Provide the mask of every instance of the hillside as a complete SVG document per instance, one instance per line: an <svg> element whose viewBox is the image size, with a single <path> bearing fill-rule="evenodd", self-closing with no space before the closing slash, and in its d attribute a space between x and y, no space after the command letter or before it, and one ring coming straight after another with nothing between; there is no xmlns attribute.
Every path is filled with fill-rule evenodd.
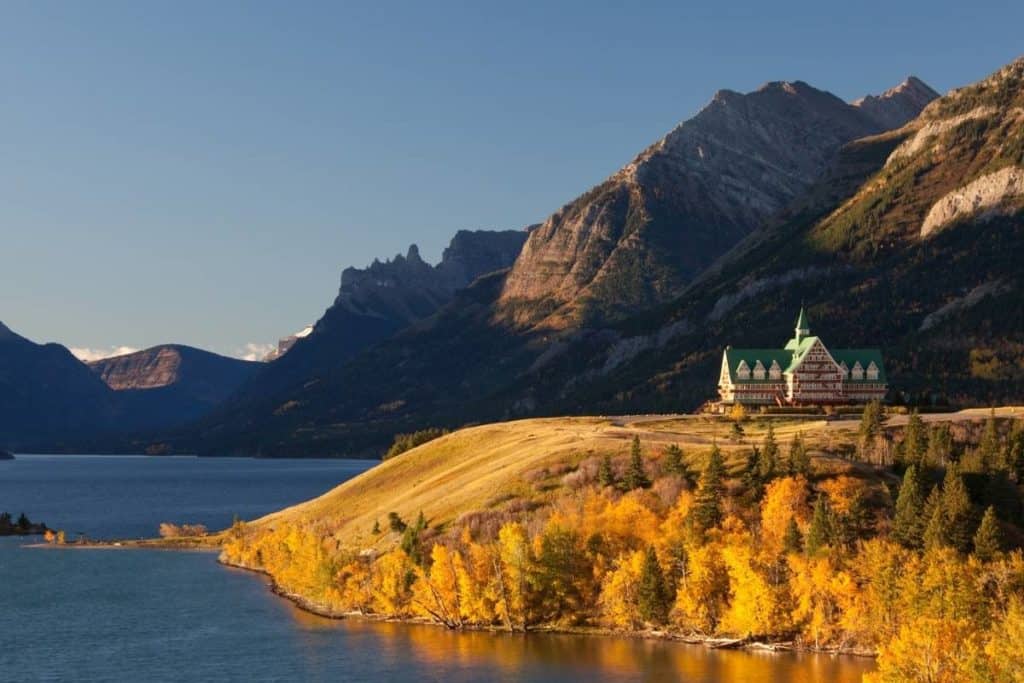
<svg viewBox="0 0 1024 683"><path fill-rule="evenodd" d="M1024 407L930 415L856 416L850 419L650 417L533 419L464 429L405 452L312 501L233 527L222 535L187 542L223 544L222 562L267 572L280 593L323 614L423 620L456 629L571 630L628 632L715 643L775 642L785 647L879 655L879 671L895 681L910 667L927 666L935 644L981 643L970 657L956 648L941 657L960 680L1007 664L993 649L1024 617L1019 578L1024 572L1020 482L1024 471Z"/></svg>

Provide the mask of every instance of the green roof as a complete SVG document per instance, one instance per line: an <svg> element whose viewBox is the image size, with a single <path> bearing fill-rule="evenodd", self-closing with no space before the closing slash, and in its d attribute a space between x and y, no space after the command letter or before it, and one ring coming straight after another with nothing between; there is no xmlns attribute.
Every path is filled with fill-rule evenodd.
<svg viewBox="0 0 1024 683"><path fill-rule="evenodd" d="M760 380L750 379L738 380L736 376L736 370L741 361L746 361L752 373L758 359L764 365L766 372L770 368L773 361L777 362L783 373L792 360L792 352L782 349L738 349L729 347L725 351L725 356L730 379L734 384L738 382L749 383L769 383L782 381L769 379Z"/></svg>
<svg viewBox="0 0 1024 683"><path fill-rule="evenodd" d="M789 340L785 349L742 349L729 347L725 351L725 358L730 378L733 383L752 384L778 382L767 378L763 380L749 379L738 380L736 375L737 367L744 360L752 372L759 359L767 371L773 361L777 362L784 373L792 371L818 339L818 337L805 337L798 342L794 339ZM847 377L845 382L862 383L887 382L886 374L881 352L877 349L829 349L825 347L835 361L840 364L845 363L850 371L858 361L865 370L873 361L879 370L878 380L853 380Z"/></svg>
<svg viewBox="0 0 1024 683"><path fill-rule="evenodd" d="M804 308L801 306L796 324L795 329L800 330L805 330L809 332L810 328Z"/></svg>

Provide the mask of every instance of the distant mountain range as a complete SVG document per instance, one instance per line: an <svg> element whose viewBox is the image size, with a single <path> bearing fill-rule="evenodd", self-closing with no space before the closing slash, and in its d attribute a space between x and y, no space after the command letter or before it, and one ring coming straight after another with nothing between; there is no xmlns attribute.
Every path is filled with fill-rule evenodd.
<svg viewBox="0 0 1024 683"><path fill-rule="evenodd" d="M776 346L787 338L795 311L805 302L816 332L840 345L883 347L892 386L911 401L981 403L1024 399L1024 307L1020 307L1024 191L1024 60L1018 60L984 80L941 97L913 76L891 90L850 104L801 82L770 83L747 95L723 90L694 118L684 122L598 186L563 206L540 225L516 232L459 232L437 266L424 263L415 247L389 261L344 271L338 297L307 337L298 339L286 354L250 373L196 421L151 429L120 446L218 454L305 455L374 455L396 432L529 415L690 410L712 396L721 349L727 344ZM82 374L57 350L49 360L0 385L4 393L20 391L37 376L66 376L60 391L78 398L95 389L96 373ZM97 425L111 425L120 407L97 400ZM86 433L88 422L73 410L67 416L70 432ZM110 372L116 383L133 383L132 372ZM26 423L44 431L48 420L33 414Z"/></svg>

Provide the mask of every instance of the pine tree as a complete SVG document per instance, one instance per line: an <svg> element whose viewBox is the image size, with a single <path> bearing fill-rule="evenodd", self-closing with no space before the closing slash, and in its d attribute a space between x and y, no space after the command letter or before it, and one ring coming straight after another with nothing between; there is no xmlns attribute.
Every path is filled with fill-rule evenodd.
<svg viewBox="0 0 1024 683"><path fill-rule="evenodd" d="M1000 469L1005 465L1002 462L1002 450L994 408L986 422L979 445L979 452L980 460L985 471L989 471Z"/></svg>
<svg viewBox="0 0 1024 683"><path fill-rule="evenodd" d="M638 610L641 617L645 622L657 625L664 624L667 619L670 600L669 590L655 550L653 546L649 546L646 552L638 585Z"/></svg>
<svg viewBox="0 0 1024 683"><path fill-rule="evenodd" d="M640 442L639 437L635 435L632 442L630 463L625 476L624 483L626 489L631 490L639 488L645 488L651 484L644 469Z"/></svg>
<svg viewBox="0 0 1024 683"><path fill-rule="evenodd" d="M914 465L920 467L926 450L926 437L924 423L915 409L911 414L905 431L904 438L900 445L900 455L903 465Z"/></svg>
<svg viewBox="0 0 1024 683"><path fill-rule="evenodd" d="M938 467L943 466L950 461L952 454L952 439L948 424L940 424L931 426L928 435L928 443L926 453L924 460L926 465L930 467Z"/></svg>
<svg viewBox="0 0 1024 683"><path fill-rule="evenodd" d="M687 465L683 457L683 450L676 444L671 444L666 450L662 465L663 474L680 476L688 485L694 486L696 478Z"/></svg>
<svg viewBox="0 0 1024 683"><path fill-rule="evenodd" d="M987 562L997 558L1002 553L1003 543L1002 532L992 506L988 506L973 539L975 557L983 561Z"/></svg>
<svg viewBox="0 0 1024 683"><path fill-rule="evenodd" d="M375 535L379 535L381 532L380 524L379 523L379 519L375 519L375 521L372 530L372 534Z"/></svg>
<svg viewBox="0 0 1024 683"><path fill-rule="evenodd" d="M785 534L783 538L783 547L786 553L798 553L802 550L803 540L798 526L796 522L795 517L791 517L787 526Z"/></svg>
<svg viewBox="0 0 1024 683"><path fill-rule="evenodd" d="M926 524L922 540L922 545L925 550L929 550L949 545L945 516L942 503L942 495L938 486L934 486L927 498L922 512L922 516Z"/></svg>
<svg viewBox="0 0 1024 683"><path fill-rule="evenodd" d="M812 518L805 541L806 552L810 555L814 555L822 548L830 544L833 537L833 525L832 515L825 495L819 495L815 503Z"/></svg>
<svg viewBox="0 0 1024 683"><path fill-rule="evenodd" d="M739 422L733 422L730 432L730 439L735 442L738 443L742 442L745 432L743 428Z"/></svg>
<svg viewBox="0 0 1024 683"><path fill-rule="evenodd" d="M876 442L881 433L882 417L882 410L880 402L871 400L864 408L858 434L858 458L865 462L873 462L876 448Z"/></svg>
<svg viewBox="0 0 1024 683"><path fill-rule="evenodd" d="M810 456L803 441L802 433L798 432L793 437L790 444L789 455L789 468L790 474L801 474L805 476L809 476L811 472L811 465Z"/></svg>
<svg viewBox="0 0 1024 683"><path fill-rule="evenodd" d="M761 480L766 483L772 480L778 474L779 456L779 449L775 438L774 429L772 424L769 420L768 428L763 441L760 458L760 468Z"/></svg>
<svg viewBox="0 0 1024 683"><path fill-rule="evenodd" d="M911 465L904 474L896 504L892 530L893 537L904 546L910 548L921 548L924 521L922 515L924 502L916 467Z"/></svg>
<svg viewBox="0 0 1024 683"><path fill-rule="evenodd" d="M602 486L606 487L615 485L615 475L610 454L605 453L600 465L598 474L599 482Z"/></svg>
<svg viewBox="0 0 1024 683"><path fill-rule="evenodd" d="M749 501L758 501L762 498L764 491L764 483L761 477L760 466L760 454L757 446L753 447L748 455L741 478L743 489Z"/></svg>
<svg viewBox="0 0 1024 683"><path fill-rule="evenodd" d="M951 546L964 553L968 552L972 538L972 511L970 497L962 477L955 466L951 466L947 469L943 484L942 497L943 513L946 519L948 538Z"/></svg>
<svg viewBox="0 0 1024 683"><path fill-rule="evenodd" d="M703 532L719 524L723 516L721 499L724 493L724 481L725 470L720 450L717 445L713 446L699 484L691 514L696 527Z"/></svg>

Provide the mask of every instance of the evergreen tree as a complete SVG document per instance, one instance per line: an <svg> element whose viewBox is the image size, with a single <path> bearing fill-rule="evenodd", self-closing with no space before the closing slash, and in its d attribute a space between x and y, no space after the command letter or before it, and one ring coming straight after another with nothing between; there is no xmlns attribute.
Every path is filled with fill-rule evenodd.
<svg viewBox="0 0 1024 683"><path fill-rule="evenodd" d="M401 533L405 531L407 527L407 525L397 512L392 511L388 513L389 527L391 531Z"/></svg>
<svg viewBox="0 0 1024 683"><path fill-rule="evenodd" d="M811 473L811 465L810 456L803 441L802 433L798 432L793 436L790 444L789 453L789 470L790 474L801 474L808 477Z"/></svg>
<svg viewBox="0 0 1024 683"><path fill-rule="evenodd" d="M615 485L615 475L610 454L606 453L603 457L599 469L598 476L600 485L606 487Z"/></svg>
<svg viewBox="0 0 1024 683"><path fill-rule="evenodd" d="M424 559L420 542L420 534L427 528L427 524L424 515L421 510L414 525L405 527L400 543L401 548L417 565L422 565Z"/></svg>
<svg viewBox="0 0 1024 683"><path fill-rule="evenodd" d="M926 453L924 459L926 465L930 467L938 467L946 465L951 459L952 453L952 438L948 424L938 424L931 427L928 434L928 443Z"/></svg>
<svg viewBox="0 0 1024 683"><path fill-rule="evenodd" d="M921 548L924 521L922 515L924 502L916 466L910 465L904 474L896 504L892 530L893 537L904 546L910 548Z"/></svg>
<svg viewBox="0 0 1024 683"><path fill-rule="evenodd" d="M983 467L983 471L991 471L1000 469L1005 465L1002 461L1002 450L995 413L993 409L985 425L979 445L979 456Z"/></svg>
<svg viewBox="0 0 1024 683"><path fill-rule="evenodd" d="M379 523L379 519L375 519L375 521L372 530L372 534L375 535L379 535L381 532L380 524Z"/></svg>
<svg viewBox="0 0 1024 683"><path fill-rule="evenodd" d="M926 500L922 515L926 525L923 533L922 544L925 550L948 546L949 542L944 511L942 503L942 495L938 486L934 486Z"/></svg>
<svg viewBox="0 0 1024 683"><path fill-rule="evenodd" d="M626 474L624 481L625 487L628 490L647 487L650 483L644 468L639 437L635 435L632 442L630 462Z"/></svg>
<svg viewBox="0 0 1024 683"><path fill-rule="evenodd" d="M645 555L638 586L638 610L641 617L645 622L660 625L666 622L671 598L665 578L653 546L649 546Z"/></svg>
<svg viewBox="0 0 1024 683"><path fill-rule="evenodd" d="M973 539L974 553L977 558L986 562L993 560L1001 554L1003 546L1002 532L993 507L989 506L986 510Z"/></svg>
<svg viewBox="0 0 1024 683"><path fill-rule="evenodd" d="M837 518L835 531L838 542L846 546L851 546L859 539L869 535L872 527L872 518L871 511L863 495L856 495L849 503L846 513Z"/></svg>
<svg viewBox="0 0 1024 683"><path fill-rule="evenodd" d="M1024 420L1014 420L1012 428L1009 435L1006 449L1007 455L1006 460L1014 475L1014 479L1018 483L1024 482Z"/></svg>
<svg viewBox="0 0 1024 683"><path fill-rule="evenodd" d="M691 512L692 518L698 530L703 532L719 524L723 518L722 503L722 498L724 494L724 464L719 447L715 444L712 448L707 464L702 474Z"/></svg>
<svg viewBox="0 0 1024 683"><path fill-rule="evenodd" d="M927 448L926 441L925 426L918 412L914 410L911 414L899 449L901 460L904 465L914 465L920 467Z"/></svg>
<svg viewBox="0 0 1024 683"><path fill-rule="evenodd" d="M666 450L662 465L662 469L665 474L680 476L691 488L696 482L696 477L690 470L683 458L683 450L676 444L671 444Z"/></svg>
<svg viewBox="0 0 1024 683"><path fill-rule="evenodd" d="M749 501L758 501L762 498L764 491L764 483L761 477L760 465L761 466L759 449L755 446L751 450L747 458L742 475L741 480L744 492Z"/></svg>
<svg viewBox="0 0 1024 683"><path fill-rule="evenodd" d="M797 553L802 550L803 540L798 526L796 522L795 517L791 517L787 526L783 540L783 547L785 552L790 553Z"/></svg>
<svg viewBox="0 0 1024 683"><path fill-rule="evenodd" d="M763 441L760 458L760 470L761 480L766 483L772 480L777 475L779 467L779 449L775 437L773 425L769 420L768 428Z"/></svg>
<svg viewBox="0 0 1024 683"><path fill-rule="evenodd" d="M733 422L730 432L730 439L735 442L738 443L742 442L745 432L743 428L739 422Z"/></svg>
<svg viewBox="0 0 1024 683"><path fill-rule="evenodd" d="M947 469L943 484L942 497L942 508L946 521L948 538L951 546L964 553L968 552L972 538L972 511L970 498L965 484L962 477L955 466L951 466Z"/></svg>
<svg viewBox="0 0 1024 683"><path fill-rule="evenodd" d="M808 555L814 555L822 548L830 544L833 538L833 521L826 497L820 494L815 503L812 518L805 541L805 547Z"/></svg>
<svg viewBox="0 0 1024 683"><path fill-rule="evenodd" d="M858 434L858 458L865 462L874 462L877 439L881 436L882 418L882 408L880 402L871 400L864 408Z"/></svg>
<svg viewBox="0 0 1024 683"><path fill-rule="evenodd" d="M30 529L31 524L25 513L22 512L19 516L16 523L19 529L24 530L22 531Z"/></svg>

